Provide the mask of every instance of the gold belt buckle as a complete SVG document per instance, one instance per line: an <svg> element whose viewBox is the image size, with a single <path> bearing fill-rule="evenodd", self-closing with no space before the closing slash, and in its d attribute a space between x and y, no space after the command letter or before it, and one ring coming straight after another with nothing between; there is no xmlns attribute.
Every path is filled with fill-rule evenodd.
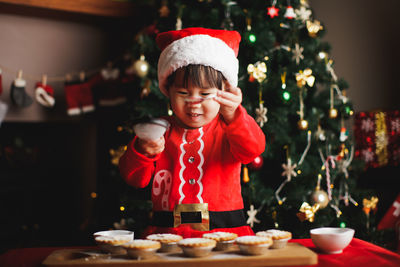
<svg viewBox="0 0 400 267"><path fill-rule="evenodd" d="M193 204L176 204L173 212L174 216L174 227L177 227L182 224L181 221L181 212L200 212L201 214L201 223L183 223L189 225L195 230L204 231L209 231L209 218L208 203L197 203Z"/></svg>

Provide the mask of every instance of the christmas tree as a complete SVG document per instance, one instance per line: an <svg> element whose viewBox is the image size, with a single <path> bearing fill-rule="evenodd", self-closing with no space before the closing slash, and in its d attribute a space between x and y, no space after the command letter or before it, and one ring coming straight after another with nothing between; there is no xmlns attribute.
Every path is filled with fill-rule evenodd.
<svg viewBox="0 0 400 267"><path fill-rule="evenodd" d="M114 143L110 153L116 163L123 150L123 146L133 137L132 121L145 116L157 117L171 114L167 100L158 89L157 72L157 62L160 51L155 42L155 36L159 32L190 27L200 27L235 30L241 34L242 39L239 51L239 85L243 93L243 105L265 132L267 144L265 152L242 169L242 192L249 223L255 231L276 228L292 231L294 238L308 238L310 229L323 226L348 227L356 229L356 237L372 241L375 224L373 213L377 201L372 192L361 191L357 186L357 175L363 168L362 164L354 159L354 140L349 132L348 120L353 114L352 102L345 96L349 85L335 74L333 61L329 54L331 46L322 40L325 28L316 18L306 0L239 1L217 0L184 0L178 1L155 1L150 7L154 12L153 20L137 34L131 48L132 63L125 69L135 77L129 84L130 100L126 108L129 116L119 129L119 135L124 135L118 146ZM151 210L149 189L132 189L120 179L115 162L112 173L119 182L119 188L115 190L120 198L120 217L126 225L139 233L148 222Z"/></svg>

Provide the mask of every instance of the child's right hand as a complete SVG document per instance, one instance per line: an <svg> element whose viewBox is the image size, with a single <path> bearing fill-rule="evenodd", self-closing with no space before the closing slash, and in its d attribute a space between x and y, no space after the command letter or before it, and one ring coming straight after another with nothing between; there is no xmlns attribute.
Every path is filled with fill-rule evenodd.
<svg viewBox="0 0 400 267"><path fill-rule="evenodd" d="M165 140L163 136L158 139L154 140L146 140L138 138L135 143L135 147L138 152L148 157L152 157L160 153L164 150L165 146Z"/></svg>

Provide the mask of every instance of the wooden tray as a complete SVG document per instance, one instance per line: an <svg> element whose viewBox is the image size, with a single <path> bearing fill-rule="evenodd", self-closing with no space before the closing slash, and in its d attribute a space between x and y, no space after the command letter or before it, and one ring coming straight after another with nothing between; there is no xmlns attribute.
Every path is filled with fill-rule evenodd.
<svg viewBox="0 0 400 267"><path fill-rule="evenodd" d="M43 265L50 267L62 267L71 266L76 267L80 266L85 267L125 267L129 266L152 267L164 266L185 267L213 267L211 266L225 267L280 266L287 265L310 265L317 264L318 258L316 253L298 243L288 243L287 247L280 249L270 249L266 254L258 256L249 256L240 254L237 248L231 250L227 252L221 252L213 251L210 256L201 258L189 258L184 256L181 252L161 253L157 253L154 258L145 260L138 260L132 259L127 256L110 256L97 250L67 249L56 250L44 260Z"/></svg>

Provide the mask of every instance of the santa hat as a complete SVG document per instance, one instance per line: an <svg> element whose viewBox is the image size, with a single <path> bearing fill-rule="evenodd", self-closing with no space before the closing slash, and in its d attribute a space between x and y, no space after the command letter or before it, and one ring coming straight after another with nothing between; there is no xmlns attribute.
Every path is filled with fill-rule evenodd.
<svg viewBox="0 0 400 267"><path fill-rule="evenodd" d="M164 32L157 35L156 42L162 51L158 63L158 77L160 90L163 94L168 95L166 84L168 76L180 68L192 64L198 64L212 67L222 73L232 87L237 87L239 63L237 57L241 35L236 31L221 30L201 28L186 28L186 29Z"/></svg>
<svg viewBox="0 0 400 267"><path fill-rule="evenodd" d="M46 107L53 107L55 103L54 95L54 91L52 87L43 83L39 82L36 83L35 96L37 101L42 105Z"/></svg>

